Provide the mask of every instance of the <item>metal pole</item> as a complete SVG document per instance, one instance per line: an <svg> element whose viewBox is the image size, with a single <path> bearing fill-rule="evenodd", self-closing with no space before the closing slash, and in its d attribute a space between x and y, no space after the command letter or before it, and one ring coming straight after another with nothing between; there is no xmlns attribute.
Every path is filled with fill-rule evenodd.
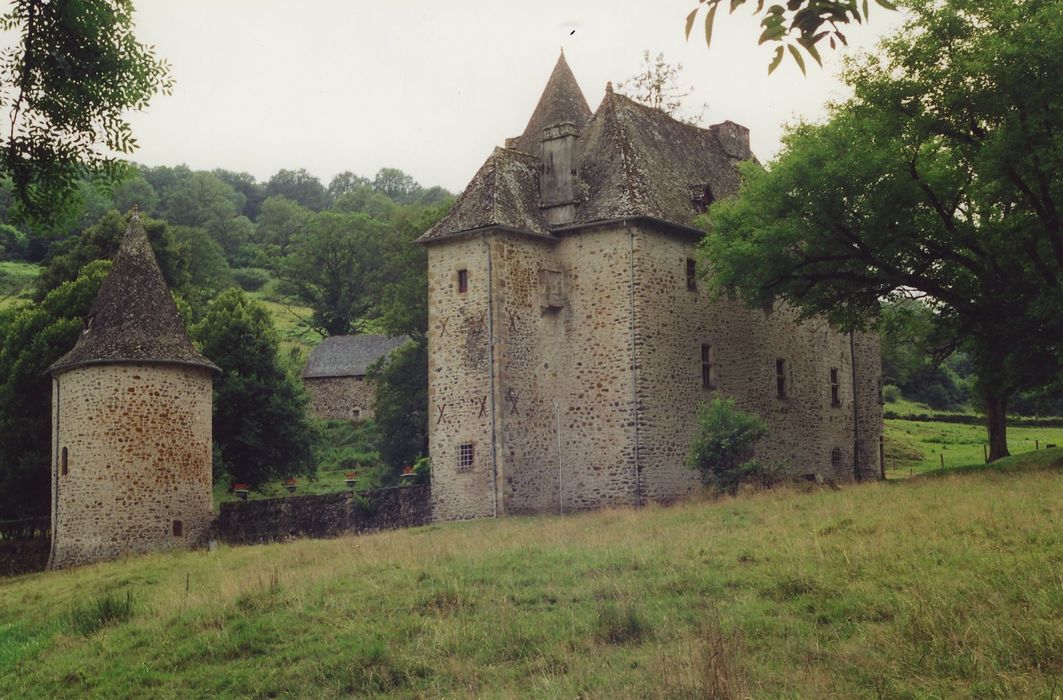
<svg viewBox="0 0 1063 700"><path fill-rule="evenodd" d="M494 310L493 303L493 291L491 243L485 236L484 240L487 257L487 272L488 310L487 314L489 355L489 379L491 438L492 481L494 496L492 517L498 518L498 480L496 426L495 379L495 364L494 351L495 343L493 317Z"/></svg>

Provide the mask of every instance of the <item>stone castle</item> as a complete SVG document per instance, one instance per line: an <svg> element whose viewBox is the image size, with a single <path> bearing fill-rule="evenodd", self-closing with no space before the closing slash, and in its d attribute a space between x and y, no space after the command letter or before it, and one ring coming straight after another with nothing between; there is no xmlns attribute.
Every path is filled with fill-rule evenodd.
<svg viewBox="0 0 1063 700"><path fill-rule="evenodd" d="M875 335L843 335L822 322L799 323L790 309L752 310L735 301L710 302L696 272L695 245L704 234L692 222L715 199L735 194L740 180L735 164L751 158L747 128L727 121L702 130L606 89L604 100L593 114L562 54L523 133L493 151L447 216L420 238L429 255L429 429L434 517L441 520L566 510L674 499L698 487L697 475L683 463L695 430L698 404L722 395L766 419L771 433L758 445L757 456L808 477L844 481L877 477L881 471L880 350Z"/></svg>
<svg viewBox="0 0 1063 700"><path fill-rule="evenodd" d="M193 347L142 226L134 213L110 272L101 287L76 346L52 365L52 530L49 568L59 568L131 554L201 545L213 521L212 482L212 377L219 369Z"/></svg>

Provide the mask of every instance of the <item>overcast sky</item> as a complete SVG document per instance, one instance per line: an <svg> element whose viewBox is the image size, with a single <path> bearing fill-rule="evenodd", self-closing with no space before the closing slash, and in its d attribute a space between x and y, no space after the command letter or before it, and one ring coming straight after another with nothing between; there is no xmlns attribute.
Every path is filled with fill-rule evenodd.
<svg viewBox="0 0 1063 700"><path fill-rule="evenodd" d="M625 3L614 0L447 1L425 0L137 0L137 35L170 62L176 83L172 96L156 96L147 110L130 118L140 146L133 159L149 165L186 164L194 169L222 168L249 172L263 181L281 168L305 168L327 183L335 173L347 170L370 177L382 166L399 167L424 184L460 191L497 144L522 132L562 48L592 110L598 107L607 81L621 81L638 71L646 48L684 66L682 82L694 88L686 103L695 111L706 102L705 125L729 119L750 127L753 151L763 161L776 154L783 125L798 118L819 119L825 101L845 96L836 77L840 56L826 56L824 70L811 66L806 79L789 59L770 78L765 72L772 48L755 46L759 31L748 9L718 16L711 51L698 35L684 41L684 19L697 0L660 0ZM878 37L898 27L901 18L872 4L871 24L846 30L852 48L873 46Z"/></svg>

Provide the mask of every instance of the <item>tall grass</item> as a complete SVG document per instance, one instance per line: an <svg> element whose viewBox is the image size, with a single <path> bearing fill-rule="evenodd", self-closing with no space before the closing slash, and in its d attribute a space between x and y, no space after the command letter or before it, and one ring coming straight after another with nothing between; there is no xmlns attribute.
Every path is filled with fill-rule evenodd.
<svg viewBox="0 0 1063 700"><path fill-rule="evenodd" d="M154 556L0 581L0 697L120 696L183 697L355 696L416 697L657 697L776 698L944 697L1050 698L1063 684L1063 450L1014 459L990 470L802 493L786 490L642 509L446 524L375 535ZM127 589L137 602L135 615L85 636L71 635L65 612L83 601Z"/></svg>

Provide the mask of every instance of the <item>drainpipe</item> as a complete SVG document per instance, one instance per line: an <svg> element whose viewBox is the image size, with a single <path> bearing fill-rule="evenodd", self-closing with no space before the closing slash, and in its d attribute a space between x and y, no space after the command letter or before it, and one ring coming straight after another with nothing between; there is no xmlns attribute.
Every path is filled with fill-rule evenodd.
<svg viewBox="0 0 1063 700"><path fill-rule="evenodd" d="M489 352L489 386L491 451L493 499L493 512L492 517L498 518L498 479L496 425L495 378L495 351L493 293L493 281L491 243L485 235L484 239L487 257L487 275L488 309L487 315Z"/></svg>
<svg viewBox="0 0 1063 700"><path fill-rule="evenodd" d="M857 386L858 388L855 342L854 332L850 331L849 336L850 344L851 366L853 397L852 417L853 419L853 458L854 480L860 480L859 455L860 435L859 428L858 399Z"/></svg>
<svg viewBox="0 0 1063 700"><path fill-rule="evenodd" d="M59 463L61 451L60 440L60 417L61 401L59 380L57 375L53 375L53 383L55 398L54 442L52 452L53 463L52 467L53 491L53 504L51 510L51 529L50 549L47 570L52 570L56 552L57 530L58 511L60 480Z"/></svg>
<svg viewBox="0 0 1063 700"><path fill-rule="evenodd" d="M635 502L637 507L641 507L642 501L640 457L640 419L638 403L638 380L636 354L635 321L634 265L633 250L634 232L625 221L625 227L629 234L629 306L631 337L632 380L632 408L634 416L634 456L635 478Z"/></svg>

